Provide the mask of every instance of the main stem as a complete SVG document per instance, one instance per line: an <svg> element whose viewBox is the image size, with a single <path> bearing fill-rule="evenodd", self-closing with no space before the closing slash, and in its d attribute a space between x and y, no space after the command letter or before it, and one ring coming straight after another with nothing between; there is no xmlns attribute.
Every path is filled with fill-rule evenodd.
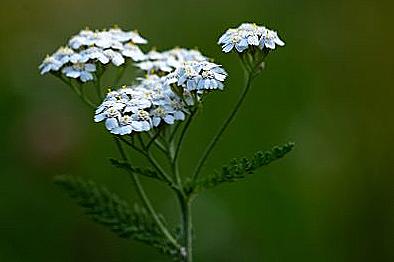
<svg viewBox="0 0 394 262"><path fill-rule="evenodd" d="M191 200L188 199L183 196L180 196L180 200L179 198L181 208L182 218L182 229L184 237L184 241L183 244L185 249L185 253L183 254L185 259L183 260L186 262L192 262L193 258L192 247L192 236L193 238L192 230L193 232L192 225L192 221Z"/></svg>
<svg viewBox="0 0 394 262"><path fill-rule="evenodd" d="M172 134L170 140L169 147L170 145L169 151L172 157L172 170L179 188L182 190L176 193L179 201L181 214L181 219L183 239L183 249L181 250L181 254L184 262L192 262L193 258L192 249L192 219L191 204L191 200L183 185L180 175L178 164L178 156L182 146L185 136L196 113L197 109L193 109L184 127L181 132L180 136L175 146Z"/></svg>
<svg viewBox="0 0 394 262"><path fill-rule="evenodd" d="M253 77L254 72L252 70L247 73L246 74L246 84L244 89L240 97L233 110L225 121L224 123L216 135L214 136L209 145L200 159L198 163L194 173L191 180L195 181L198 177L204 164L212 151L218 142L224 132L229 125L232 121L239 110L242 104L245 99L248 92L250 90L251 84Z"/></svg>

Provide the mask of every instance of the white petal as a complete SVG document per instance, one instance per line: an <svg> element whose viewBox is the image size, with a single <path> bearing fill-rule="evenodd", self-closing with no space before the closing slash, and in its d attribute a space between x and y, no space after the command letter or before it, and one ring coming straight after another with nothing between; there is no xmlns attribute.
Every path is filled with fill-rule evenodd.
<svg viewBox="0 0 394 262"><path fill-rule="evenodd" d="M168 124L174 124L174 120L175 120L173 116L171 115L167 115L164 119L164 121Z"/></svg>
<svg viewBox="0 0 394 262"><path fill-rule="evenodd" d="M95 115L94 120L95 122L99 122L105 119L106 118L106 114L102 113L102 114Z"/></svg>
<svg viewBox="0 0 394 262"><path fill-rule="evenodd" d="M119 126L118 122L116 118L108 118L107 120L106 118L105 125L108 130L111 130Z"/></svg>
<svg viewBox="0 0 394 262"><path fill-rule="evenodd" d="M182 120L182 122L185 118L185 114L181 111L176 111L174 115L174 116L176 120Z"/></svg>
<svg viewBox="0 0 394 262"><path fill-rule="evenodd" d="M160 124L161 120L161 118L159 117L153 117L153 125L156 127Z"/></svg>
<svg viewBox="0 0 394 262"><path fill-rule="evenodd" d="M275 37L277 38L274 38L274 42L280 46L284 46L285 44L279 37Z"/></svg>
<svg viewBox="0 0 394 262"><path fill-rule="evenodd" d="M233 49L234 45L235 44L228 44L224 46L223 47L223 51L227 53L231 51Z"/></svg>
<svg viewBox="0 0 394 262"><path fill-rule="evenodd" d="M81 75L80 71L71 70L67 72L66 71L66 76L69 77L73 78L77 78Z"/></svg>
<svg viewBox="0 0 394 262"><path fill-rule="evenodd" d="M93 64L88 63L90 64L85 64L85 70L89 72L95 72L96 70L96 66Z"/></svg>

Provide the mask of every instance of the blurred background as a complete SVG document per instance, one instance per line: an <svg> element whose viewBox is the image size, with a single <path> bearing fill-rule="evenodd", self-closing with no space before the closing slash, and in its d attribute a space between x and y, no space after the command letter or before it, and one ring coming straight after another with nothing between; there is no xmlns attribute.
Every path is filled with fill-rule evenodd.
<svg viewBox="0 0 394 262"><path fill-rule="evenodd" d="M51 76L40 76L37 68L44 56L66 42L67 38L86 26L99 29L116 24L126 30L136 29L149 40L149 46L163 50L175 46L196 47L225 67L230 75L224 92L210 97L187 139L181 158L183 173L191 170L209 139L220 125L239 95L242 83L241 69L236 55L224 55L216 44L218 37L228 28L250 20L276 30L287 45L269 56L264 75L258 78L245 105L209 160L205 173L219 167L235 156L247 155L290 140L297 143L292 153L245 181L220 187L205 193L194 203L195 241L195 261L394 261L394 158L391 150L394 145L393 98L392 13L393 5L390 1L340 0L327 1L253 0L236 1L180 0L176 1L120 0L103 1L83 0L56 0L18 1L2 0L0 12L0 86L1 160L0 165L0 261L58 262L81 261L167 261L155 250L135 242L119 239L105 228L95 224L59 189L52 184L53 175L68 174L90 178L105 184L125 198L137 200L129 177L109 165L108 157L116 155L116 151L103 125L93 124L91 111L60 81ZM176 222L176 201L170 193L150 181L143 180L158 209L170 217L170 222Z"/></svg>

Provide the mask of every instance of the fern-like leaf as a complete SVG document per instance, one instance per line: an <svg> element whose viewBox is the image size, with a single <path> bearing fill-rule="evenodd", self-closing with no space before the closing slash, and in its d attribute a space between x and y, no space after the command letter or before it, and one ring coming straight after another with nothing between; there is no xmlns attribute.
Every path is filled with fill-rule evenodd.
<svg viewBox="0 0 394 262"><path fill-rule="evenodd" d="M145 209L136 204L131 209L127 202L121 199L115 194L110 192L104 187L100 187L91 181L85 181L80 178L69 176L56 176L55 183L65 190L86 212L86 213L92 217L94 221L107 227L121 238L132 239L148 244L158 249L162 252L175 258L179 256L179 250L171 243L166 239L156 224L152 220Z"/></svg>
<svg viewBox="0 0 394 262"><path fill-rule="evenodd" d="M269 150L264 152L260 151L254 154L254 156L250 159L246 158L234 159L228 164L222 167L221 171L217 171L212 175L202 179L197 183L197 189L206 189L211 188L226 182L234 182L244 178L249 175L254 173L257 169L267 165L276 160L281 158L291 151L294 146L294 143L288 143L281 146L276 146Z"/></svg>

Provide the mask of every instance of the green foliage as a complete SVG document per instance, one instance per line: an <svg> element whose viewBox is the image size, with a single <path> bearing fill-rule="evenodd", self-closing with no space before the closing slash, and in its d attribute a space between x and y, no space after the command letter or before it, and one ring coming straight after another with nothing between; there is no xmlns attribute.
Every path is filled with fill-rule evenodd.
<svg viewBox="0 0 394 262"><path fill-rule="evenodd" d="M223 166L220 171L216 172L212 175L202 179L197 182L197 189L206 189L211 188L226 182L234 182L242 179L254 173L257 169L267 165L276 160L281 158L291 151L294 146L294 143L288 143L281 146L275 146L270 150L263 152L259 151L250 159L245 157L238 159L234 159L228 164Z"/></svg>
<svg viewBox="0 0 394 262"><path fill-rule="evenodd" d="M135 167L131 166L128 162L122 161L115 159L111 158L110 161L111 163L114 167L122 169L128 172L129 172L143 176L156 179L163 181L164 181L157 171L156 173L156 171L154 169L148 168L143 168Z"/></svg>
<svg viewBox="0 0 394 262"><path fill-rule="evenodd" d="M115 194L110 192L104 187L100 187L91 181L85 181L80 178L69 176L56 176L55 183L65 190L81 207L85 209L86 213L92 217L94 221L107 227L119 236L126 239L133 239L147 244L159 249L162 252L168 255L179 257L179 250L170 243L164 236L158 227L152 220L145 209L136 204L131 209L127 202L121 199Z"/></svg>

